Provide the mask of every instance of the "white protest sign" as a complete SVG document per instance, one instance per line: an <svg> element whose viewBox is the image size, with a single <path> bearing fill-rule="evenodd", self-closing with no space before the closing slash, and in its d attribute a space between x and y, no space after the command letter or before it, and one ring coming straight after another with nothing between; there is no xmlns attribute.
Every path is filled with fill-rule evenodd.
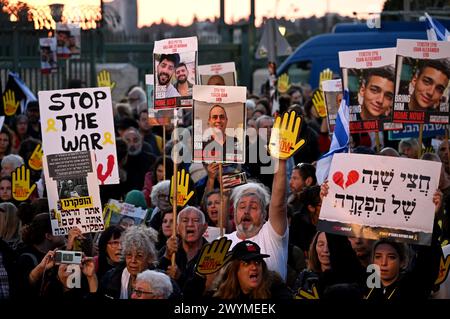
<svg viewBox="0 0 450 319"><path fill-rule="evenodd" d="M110 88L88 88L50 91L39 91L39 101L44 155L78 151L95 150L96 164L95 169L100 184L119 184L119 178L115 134L113 120L111 95Z"/></svg>
<svg viewBox="0 0 450 319"><path fill-rule="evenodd" d="M226 62L228 63L223 63L204 65L199 65L198 70L200 79L199 82L200 85L216 85L237 86L237 79L235 66L235 62Z"/></svg>
<svg viewBox="0 0 450 319"><path fill-rule="evenodd" d="M84 233L104 231L104 225L98 183L95 168L95 156L93 151L79 151L77 152L68 152L57 154L51 154L43 157L43 164L47 194L50 212L50 217L53 235L67 235L70 229L77 227Z"/></svg>
<svg viewBox="0 0 450 319"><path fill-rule="evenodd" d="M428 161L380 156L356 154L335 154L331 165L328 184L329 192L323 201L319 218L318 229L322 231L350 236L358 236L370 239L387 238L397 241L426 245L430 245L435 209L432 198L438 186L442 163Z"/></svg>

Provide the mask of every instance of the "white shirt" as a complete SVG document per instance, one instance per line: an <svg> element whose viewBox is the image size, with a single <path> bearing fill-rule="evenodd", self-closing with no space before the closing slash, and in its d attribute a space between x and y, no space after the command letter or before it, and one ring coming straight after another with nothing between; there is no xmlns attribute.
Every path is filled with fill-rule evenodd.
<svg viewBox="0 0 450 319"><path fill-rule="evenodd" d="M270 257L264 259L269 269L278 272L281 277L286 281L287 273L288 247L288 237L289 229L288 226L283 236L280 236L273 228L270 222L266 222L256 236L250 238L246 238L246 240L252 241L259 245L261 249L261 253L270 255ZM231 249L238 243L242 241L237 235L237 231L224 235L228 239L232 241Z"/></svg>

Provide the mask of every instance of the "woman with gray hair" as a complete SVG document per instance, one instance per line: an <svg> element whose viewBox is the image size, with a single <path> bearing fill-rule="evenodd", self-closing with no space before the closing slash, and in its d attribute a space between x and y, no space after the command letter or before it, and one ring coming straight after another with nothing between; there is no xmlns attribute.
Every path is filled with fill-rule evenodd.
<svg viewBox="0 0 450 319"><path fill-rule="evenodd" d="M161 229L163 217L166 212L172 211L172 206L169 199L170 193L170 180L164 180L153 186L150 197L152 203L155 207L150 218L148 225L155 229Z"/></svg>
<svg viewBox="0 0 450 319"><path fill-rule="evenodd" d="M5 156L4 156L2 160L1 161L1 177L6 176L11 176L11 173L17 168L23 165L24 165L24 161L22 157L18 155L14 154L10 154Z"/></svg>
<svg viewBox="0 0 450 319"><path fill-rule="evenodd" d="M149 227L141 225L139 226L131 226L121 235L122 256L123 260L119 265L105 274L100 285L100 294L106 297L116 299L130 299L133 287L135 287L137 275L144 270L154 267L154 264L157 260L155 245L157 238L157 231Z"/></svg>
<svg viewBox="0 0 450 319"><path fill-rule="evenodd" d="M172 284L169 276L161 272L156 271L152 270L146 270L138 274L135 287L131 296L132 299L168 299L171 294L172 294L173 290Z"/></svg>

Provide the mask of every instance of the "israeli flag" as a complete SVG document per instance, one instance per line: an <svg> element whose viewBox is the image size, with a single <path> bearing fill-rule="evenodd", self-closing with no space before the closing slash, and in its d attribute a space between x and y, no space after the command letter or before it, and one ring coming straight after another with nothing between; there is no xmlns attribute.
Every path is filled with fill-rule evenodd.
<svg viewBox="0 0 450 319"><path fill-rule="evenodd" d="M450 33L441 23L434 19L426 13L425 13L427 28L427 34L428 40L433 41L450 41Z"/></svg>
<svg viewBox="0 0 450 319"><path fill-rule="evenodd" d="M333 134L329 152L321 156L317 163L316 168L316 175L317 181L320 186L323 182L327 179L333 156L336 153L342 153L348 151L349 141L349 93L348 89L344 89L344 95L339 108L335 124L335 128Z"/></svg>

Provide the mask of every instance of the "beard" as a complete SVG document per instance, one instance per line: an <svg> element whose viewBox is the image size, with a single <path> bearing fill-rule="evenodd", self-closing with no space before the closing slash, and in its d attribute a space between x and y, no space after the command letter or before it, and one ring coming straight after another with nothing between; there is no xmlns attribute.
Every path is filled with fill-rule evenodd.
<svg viewBox="0 0 450 319"><path fill-rule="evenodd" d="M170 82L171 76L168 76L170 75L164 72L162 72L158 74L158 79L159 85L166 85ZM164 80L160 77L164 76L168 79Z"/></svg>
<svg viewBox="0 0 450 319"><path fill-rule="evenodd" d="M142 144L138 145L133 145L128 147L128 155L134 156L139 154L141 152L142 148Z"/></svg>
<svg viewBox="0 0 450 319"><path fill-rule="evenodd" d="M185 76L181 76L177 79L178 81L178 83L182 84L186 83L187 79L187 77Z"/></svg>

